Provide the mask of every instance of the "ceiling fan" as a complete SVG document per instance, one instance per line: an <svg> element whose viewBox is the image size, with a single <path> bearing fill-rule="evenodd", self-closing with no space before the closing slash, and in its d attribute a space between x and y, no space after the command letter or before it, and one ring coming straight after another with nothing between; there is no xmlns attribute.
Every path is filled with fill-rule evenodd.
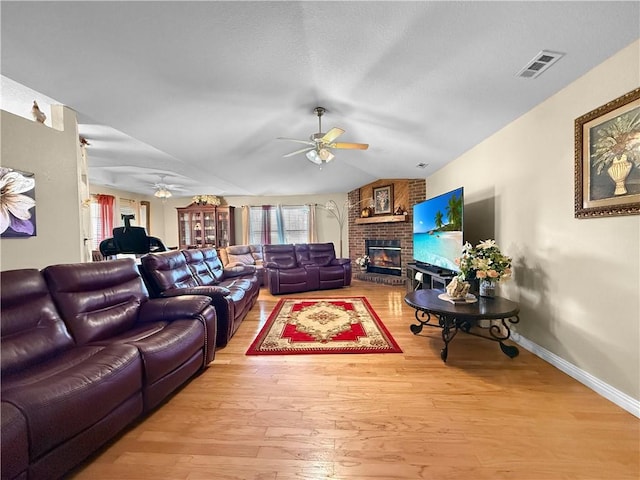
<svg viewBox="0 0 640 480"><path fill-rule="evenodd" d="M164 182L165 176L161 174L160 178L160 182L154 184L153 187L155 191L154 196L163 200L165 200L173 195L172 190L179 190L181 187L172 184L168 184Z"/></svg>
<svg viewBox="0 0 640 480"><path fill-rule="evenodd" d="M278 139L291 141L307 145L307 147L301 149L284 155L284 157L289 157L301 153L306 153L307 159L316 164L321 165L330 161L334 158L334 154L329 149L357 149L364 150L368 149L369 144L336 142L334 141L345 132L343 129L335 127L324 133L322 132L321 119L326 110L322 107L316 107L314 111L318 118L319 126L319 132L311 135L309 140L301 140L282 137L278 137Z"/></svg>

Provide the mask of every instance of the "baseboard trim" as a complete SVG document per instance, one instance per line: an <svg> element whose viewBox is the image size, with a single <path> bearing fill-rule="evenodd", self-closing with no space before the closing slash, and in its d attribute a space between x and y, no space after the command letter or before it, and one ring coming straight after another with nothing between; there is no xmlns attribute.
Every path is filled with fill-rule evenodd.
<svg viewBox="0 0 640 480"><path fill-rule="evenodd" d="M555 354L524 337L516 332L512 332L511 339L519 345L557 368L602 396L622 408L636 417L640 418L640 400L637 400L607 384L599 379Z"/></svg>

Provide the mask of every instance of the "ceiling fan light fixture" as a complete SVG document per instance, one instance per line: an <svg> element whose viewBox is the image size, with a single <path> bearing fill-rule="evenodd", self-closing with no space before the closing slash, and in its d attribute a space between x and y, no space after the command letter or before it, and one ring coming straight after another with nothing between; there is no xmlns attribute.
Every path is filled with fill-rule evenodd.
<svg viewBox="0 0 640 480"><path fill-rule="evenodd" d="M314 149L306 153L306 157L312 162L317 164L321 164L321 160L319 156L317 151Z"/></svg>
<svg viewBox="0 0 640 480"><path fill-rule="evenodd" d="M331 161L335 156L327 149L323 148L321 148L318 153L318 155L322 161L327 162Z"/></svg>
<svg viewBox="0 0 640 480"><path fill-rule="evenodd" d="M161 199L166 199L171 197L172 195L171 191L164 187L160 187L155 191L154 196Z"/></svg>

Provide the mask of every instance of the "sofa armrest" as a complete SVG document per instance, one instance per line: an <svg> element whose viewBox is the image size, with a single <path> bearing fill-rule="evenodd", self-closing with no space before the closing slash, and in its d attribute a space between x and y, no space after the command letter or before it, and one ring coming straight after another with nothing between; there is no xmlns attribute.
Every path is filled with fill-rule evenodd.
<svg viewBox="0 0 640 480"><path fill-rule="evenodd" d="M345 265L351 263L351 259L347 258L335 258L337 259L333 259L331 263L333 265Z"/></svg>
<svg viewBox="0 0 640 480"><path fill-rule="evenodd" d="M179 287L167 289L162 292L162 297L168 298L169 297L173 297L185 295L203 295L211 297L215 295L222 296L226 296L231 294L231 291L226 287L214 285L202 285L204 286L184 287Z"/></svg>
<svg viewBox="0 0 640 480"><path fill-rule="evenodd" d="M199 316L205 308L211 304L211 298L201 295L182 295L177 297L151 299L143 303L140 308L138 319L141 322L154 321L170 321L187 318L195 318Z"/></svg>
<svg viewBox="0 0 640 480"><path fill-rule="evenodd" d="M224 274L223 278L230 278L247 275L255 274L256 270L254 265L239 264L230 264L224 268Z"/></svg>

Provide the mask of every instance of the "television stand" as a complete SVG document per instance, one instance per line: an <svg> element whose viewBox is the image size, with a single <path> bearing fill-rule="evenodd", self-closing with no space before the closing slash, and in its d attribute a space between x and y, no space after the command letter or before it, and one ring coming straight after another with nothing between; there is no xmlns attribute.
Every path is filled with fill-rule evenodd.
<svg viewBox="0 0 640 480"><path fill-rule="evenodd" d="M413 263L409 263L406 268L407 276L407 292L409 292L421 289L433 289L444 290L447 284L452 280L456 273L434 267L424 266Z"/></svg>

